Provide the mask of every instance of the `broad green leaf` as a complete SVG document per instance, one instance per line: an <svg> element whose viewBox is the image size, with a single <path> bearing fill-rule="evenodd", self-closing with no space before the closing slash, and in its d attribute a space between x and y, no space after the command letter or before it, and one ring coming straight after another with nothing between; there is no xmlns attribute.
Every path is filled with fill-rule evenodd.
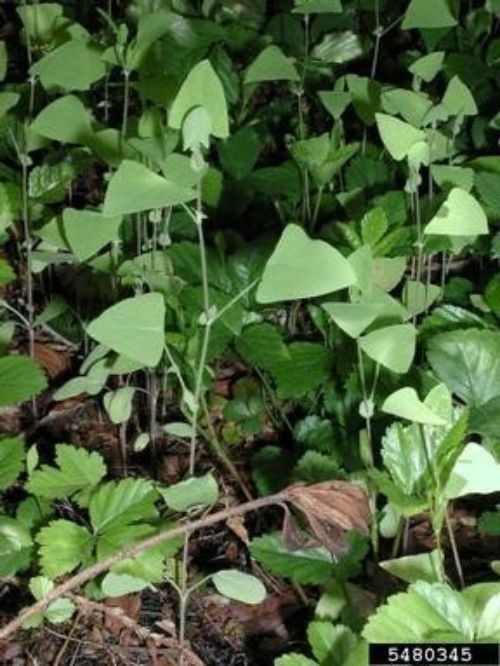
<svg viewBox="0 0 500 666"><path fill-rule="evenodd" d="M321 584L332 574L334 563L332 554L325 547L313 548L306 548L290 551L284 546L281 533L272 533L252 540L250 548L251 554L265 567L273 574L289 578L298 583L305 584Z"/></svg>
<svg viewBox="0 0 500 666"><path fill-rule="evenodd" d="M53 38L53 34L56 28L63 16L63 8L61 4L57 3L37 3L36 5L26 4L18 7L17 11L30 38L37 42L46 42Z"/></svg>
<svg viewBox="0 0 500 666"><path fill-rule="evenodd" d="M498 641L500 634L500 592L492 597L487 603L479 619L477 629L477 641Z"/></svg>
<svg viewBox="0 0 500 666"><path fill-rule="evenodd" d="M425 642L435 642L434 635L449 635L449 642L466 642L474 639L474 624L470 609L459 593L447 585L438 583L431 584L424 581L420 581L410 586L407 592L393 595L369 619L362 632L363 637L370 643Z"/></svg>
<svg viewBox="0 0 500 666"><path fill-rule="evenodd" d="M344 112L351 102L352 100L351 94L347 92L329 91L321 91L318 93L322 103L332 116L336 120L340 119Z"/></svg>
<svg viewBox="0 0 500 666"><path fill-rule="evenodd" d="M4 490L11 486L16 481L24 466L25 453L23 441L17 438L0 438L0 490Z"/></svg>
<svg viewBox="0 0 500 666"><path fill-rule="evenodd" d="M382 457L385 466L389 471L399 490L409 496L417 492L418 484L428 467L428 461L424 445L417 424L409 427L404 427L398 422L389 428L382 439ZM397 502L393 502L394 498L388 495L389 499L397 506Z"/></svg>
<svg viewBox="0 0 500 666"><path fill-rule="evenodd" d="M29 531L20 521L5 515L0 515L0 559L17 554L23 549L28 548L32 543L31 537Z"/></svg>
<svg viewBox="0 0 500 666"><path fill-rule="evenodd" d="M298 81L300 78L299 74L292 62L277 45L270 45L264 49L250 65L245 74L244 84L253 84L268 81L277 81L281 80L288 81Z"/></svg>
<svg viewBox="0 0 500 666"><path fill-rule="evenodd" d="M478 109L475 101L469 89L461 80L457 75L449 83L444 96L442 103L447 109L451 116L470 116L477 115Z"/></svg>
<svg viewBox="0 0 500 666"><path fill-rule="evenodd" d="M168 434L175 437L182 438L191 438L193 431L193 425L185 422L172 422L163 426L163 430Z"/></svg>
<svg viewBox="0 0 500 666"><path fill-rule="evenodd" d="M447 386L449 390L472 407L479 407L500 395L500 333L496 332L469 328L463 331L459 330L434 336L429 342L427 356L432 368L441 381Z"/></svg>
<svg viewBox="0 0 500 666"><path fill-rule="evenodd" d="M73 252L82 263L97 253L110 242L117 239L122 220L122 216L106 217L100 213L88 210L78 210L71 208L66 208L63 213L63 217L64 231L69 244Z"/></svg>
<svg viewBox="0 0 500 666"><path fill-rule="evenodd" d="M359 637L349 628L341 624L334 625L330 622L320 621L316 620L309 624L307 632L308 639L315 657L320 664L332 664L332 666L346 666L349 657L359 642Z"/></svg>
<svg viewBox="0 0 500 666"><path fill-rule="evenodd" d="M285 229L274 251L266 265L256 295L257 300L262 303L268 303L287 300L298 300L322 295L348 287L356 282L356 276L349 263L335 248L323 241L310 239L300 226L290 223ZM322 266L322 270L318 271L316 266Z"/></svg>
<svg viewBox="0 0 500 666"><path fill-rule="evenodd" d="M411 150L417 144L426 140L426 136L424 132L407 123L386 114L377 113L376 118L377 126L384 145L394 160L400 161L408 157Z"/></svg>
<svg viewBox="0 0 500 666"><path fill-rule="evenodd" d="M320 344L307 342L295 342L288 347L290 359L277 361L272 373L278 387L278 397L282 399L291 398L300 398L328 381L331 377L331 371L333 358L329 349Z"/></svg>
<svg viewBox="0 0 500 666"><path fill-rule="evenodd" d="M30 477L25 488L32 494L48 499L66 499L78 493L82 497L99 483L106 473L106 467L100 454L96 452L90 453L83 448L79 449L69 445L59 444L56 448L56 467L45 465L39 470L35 470Z"/></svg>
<svg viewBox="0 0 500 666"><path fill-rule="evenodd" d="M399 283L402 279L406 271L408 261L407 257L377 257L373 258L372 275L373 284L383 291L388 292L392 291Z"/></svg>
<svg viewBox="0 0 500 666"><path fill-rule="evenodd" d="M375 81L368 77L363 77L356 74L348 74L346 78L349 92L351 95L355 110L360 119L367 125L371 126L375 121L375 115L380 107L380 85Z"/></svg>
<svg viewBox="0 0 500 666"><path fill-rule="evenodd" d="M171 107L168 120L170 127L181 130L186 115L195 107L203 107L210 117L212 126L211 131L213 135L219 138L225 138L229 137L228 113L224 90L221 81L208 60L203 60L192 69L184 82Z"/></svg>
<svg viewBox="0 0 500 666"><path fill-rule="evenodd" d="M68 599L61 598L55 601L42 613L37 614L26 623L23 623L23 627L27 628L39 626L42 622L45 619L53 623L61 623L67 621L72 615L76 608L72 601ZM41 600L46 597L49 592L53 589L55 583L43 576L38 576L31 579L29 585L30 590L36 600Z"/></svg>
<svg viewBox="0 0 500 666"><path fill-rule="evenodd" d="M247 604L254 605L262 603L266 596L266 589L260 580L254 576L237 570L221 570L212 576L212 581L218 592L223 595L229 598Z"/></svg>
<svg viewBox="0 0 500 666"><path fill-rule="evenodd" d="M203 148L208 149L210 145L211 123L211 117L203 106L198 106L187 112L182 125L183 147L183 151L191 151L195 153L199 151Z"/></svg>
<svg viewBox="0 0 500 666"><path fill-rule="evenodd" d="M408 371L415 355L416 339L416 330L411 324L403 324L386 327L374 331L360 338L361 349L374 361L394 372L399 373L404 373Z"/></svg>
<svg viewBox="0 0 500 666"><path fill-rule="evenodd" d="M436 52L430 53L416 60L409 68L410 72L424 81L428 83L432 81L442 69L445 56L445 51L438 51Z"/></svg>
<svg viewBox="0 0 500 666"><path fill-rule="evenodd" d="M104 578L101 585L102 592L108 597L119 597L141 591L150 585L149 581L126 574L117 574L109 571Z"/></svg>
<svg viewBox="0 0 500 666"><path fill-rule="evenodd" d="M81 101L76 97L72 95L67 95L56 100L48 105L40 112L31 125L30 129L41 136L54 140L67 143L86 144L92 135L90 114Z"/></svg>
<svg viewBox="0 0 500 666"><path fill-rule="evenodd" d="M41 529L37 535L36 540L40 547L40 556L42 571L48 577L53 579L61 575L73 571L81 563L89 560L93 542L93 538L86 528L68 520L56 520L50 522L48 526Z"/></svg>
<svg viewBox="0 0 500 666"><path fill-rule="evenodd" d="M165 339L165 304L163 296L158 293L151 293L123 300L110 307L87 327L87 333L97 341L115 351L141 363L146 366L155 367L159 362L163 354Z"/></svg>
<svg viewBox="0 0 500 666"><path fill-rule="evenodd" d="M379 562L380 566L389 573L406 582L411 583L421 580L431 583L439 582L443 566L443 556L438 550L434 550L428 553L423 553L401 557L396 559L386 560Z"/></svg>
<svg viewBox="0 0 500 666"><path fill-rule="evenodd" d="M353 338L358 338L364 331L369 326L374 322L379 313L379 309L376 305L352 303L323 303L321 306L328 314L335 323L348 335Z"/></svg>
<svg viewBox="0 0 500 666"><path fill-rule="evenodd" d="M471 190L474 185L474 170L469 168L445 165L436 165L431 165L431 172L433 178L439 187L443 189L447 188L458 187L468 192Z"/></svg>
<svg viewBox="0 0 500 666"><path fill-rule="evenodd" d="M338 13L342 12L342 5L340 0L295 0L295 6L292 13L304 14L317 13Z"/></svg>
<svg viewBox="0 0 500 666"><path fill-rule="evenodd" d="M113 175L109 183L104 202L103 214L108 217L118 216L177 205L187 202L195 198L196 194L194 190L180 185L157 174L138 162L128 160L124 160L118 169Z"/></svg>
<svg viewBox="0 0 500 666"><path fill-rule="evenodd" d="M5 41L0 41L0 83L4 80L7 72L8 60L8 55L6 46Z"/></svg>
<svg viewBox="0 0 500 666"><path fill-rule="evenodd" d="M168 487L160 487L159 491L170 509L180 512L184 512L194 507L205 506L211 506L217 502L219 495L219 491L217 483L213 475L210 472L202 477L192 477Z"/></svg>
<svg viewBox="0 0 500 666"><path fill-rule="evenodd" d="M384 111L391 115L400 114L406 122L415 127L421 128L424 123L427 114L433 105L432 100L423 93L399 88L396 88L383 93L381 98Z"/></svg>
<svg viewBox="0 0 500 666"><path fill-rule="evenodd" d="M480 445L472 442L466 445L456 462L444 491L445 496L450 499L472 494L488 494L500 492L500 465L495 459L490 452Z"/></svg>
<svg viewBox="0 0 500 666"><path fill-rule="evenodd" d="M424 233L428 235L467 236L475 236L488 234L488 224L486 214L476 199L466 191L457 187L452 189L447 198L436 214L424 229Z"/></svg>
<svg viewBox="0 0 500 666"><path fill-rule="evenodd" d="M289 653L282 656L275 660L274 666L318 666L317 662L310 659L301 654L297 653Z"/></svg>
<svg viewBox="0 0 500 666"><path fill-rule="evenodd" d="M0 119L4 117L10 110L12 108L17 105L17 104L21 98L20 94L12 92L2 92L0 95Z"/></svg>
<svg viewBox="0 0 500 666"><path fill-rule="evenodd" d="M233 178L237 180L241 180L250 174L257 161L262 148L262 143L256 131L250 126L246 126L231 135L225 143L221 142L218 147L220 160L225 171Z"/></svg>
<svg viewBox="0 0 500 666"><path fill-rule="evenodd" d="M425 403L419 400L417 393L413 388L407 387L398 390L391 394L384 402L381 409L386 413L418 423L433 425L446 425L447 421L443 419L432 411Z"/></svg>
<svg viewBox="0 0 500 666"><path fill-rule="evenodd" d="M447 0L411 0L404 17L401 29L406 30L415 28L426 29L449 28L457 25L457 21L451 12Z"/></svg>
<svg viewBox="0 0 500 666"><path fill-rule="evenodd" d="M271 373L282 363L291 359L290 351L283 341L280 330L276 327L268 323L258 323L245 327L240 335L236 340L236 349L239 355L248 363Z"/></svg>
<svg viewBox="0 0 500 666"><path fill-rule="evenodd" d="M158 500L158 495L151 482L145 479L137 479L130 478L115 482L109 482L103 485L93 493L89 503L89 511L91 523L95 532L104 532L131 524L138 521L147 521L157 519L158 513L154 503Z"/></svg>
<svg viewBox="0 0 500 666"><path fill-rule="evenodd" d="M135 387L122 387L105 394L103 400L105 408L112 422L116 424L125 423L130 419L132 411L133 400L136 389Z"/></svg>
<svg viewBox="0 0 500 666"><path fill-rule="evenodd" d="M107 69L101 56L101 52L97 45L89 40L79 39L72 39L50 52L34 64L30 69L31 75L39 77L43 87L48 90L55 87L67 91L77 90L81 91L88 90L93 83L104 77Z"/></svg>
<svg viewBox="0 0 500 666"><path fill-rule="evenodd" d="M340 32L327 33L319 43L312 50L311 57L316 60L330 64L342 64L353 60L363 55L363 44L359 35L349 30Z"/></svg>
<svg viewBox="0 0 500 666"><path fill-rule="evenodd" d="M26 356L11 356L0 358L0 406L11 405L21 403L28 399L37 395L43 391L47 385L47 381L45 375L36 362Z"/></svg>
<svg viewBox="0 0 500 666"><path fill-rule="evenodd" d="M408 312L408 315L412 317L427 311L433 303L437 300L441 293L441 288L433 284L426 284L419 282L410 280L406 282L403 293L403 302Z"/></svg>

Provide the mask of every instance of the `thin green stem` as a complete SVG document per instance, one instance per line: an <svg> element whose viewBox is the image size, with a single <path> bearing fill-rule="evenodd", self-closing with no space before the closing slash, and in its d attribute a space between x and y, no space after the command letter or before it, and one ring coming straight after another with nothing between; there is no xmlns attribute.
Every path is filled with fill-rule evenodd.
<svg viewBox="0 0 500 666"><path fill-rule="evenodd" d="M123 140L126 136L128 121L130 90L130 71L127 69L123 69L124 83L124 92L123 107L122 118L121 137Z"/></svg>
<svg viewBox="0 0 500 666"><path fill-rule="evenodd" d="M456 542L451 522L448 511L448 507L445 510L445 520L446 524L451 547L456 570L459 578L460 585L463 589L465 586L465 580L462 566L460 556Z"/></svg>

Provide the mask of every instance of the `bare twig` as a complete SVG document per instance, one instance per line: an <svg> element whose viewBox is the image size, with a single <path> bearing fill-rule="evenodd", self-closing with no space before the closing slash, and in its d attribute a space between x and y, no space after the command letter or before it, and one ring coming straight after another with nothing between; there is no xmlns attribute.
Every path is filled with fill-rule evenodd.
<svg viewBox="0 0 500 666"><path fill-rule="evenodd" d="M229 509L226 509L199 519L159 533L135 544L122 549L110 556L86 568L55 587L42 599L25 609L14 619L0 629L0 641L4 641L17 632L25 622L37 614L42 612L53 602L110 569L114 565L125 559L137 556L145 550L200 529L225 521L230 518L273 505L281 505L286 498L286 494L282 493L254 500Z"/></svg>

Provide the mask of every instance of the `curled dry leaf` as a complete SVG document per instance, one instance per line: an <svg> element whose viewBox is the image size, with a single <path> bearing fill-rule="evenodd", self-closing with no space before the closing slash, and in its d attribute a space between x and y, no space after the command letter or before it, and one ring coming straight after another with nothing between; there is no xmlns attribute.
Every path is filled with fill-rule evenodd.
<svg viewBox="0 0 500 666"><path fill-rule="evenodd" d="M345 533L351 530L355 530L367 536L369 532L370 512L368 498L366 492L359 486L349 482L336 480L317 484L310 486L295 485L285 490L284 498L303 513L317 541L333 553L342 555L346 550ZM286 518L285 512L285 532L290 533L290 517Z"/></svg>
<svg viewBox="0 0 500 666"><path fill-rule="evenodd" d="M52 380L66 373L70 366L70 360L66 349L60 346L46 344L44 343L35 343L34 350L35 358L39 364L45 371Z"/></svg>

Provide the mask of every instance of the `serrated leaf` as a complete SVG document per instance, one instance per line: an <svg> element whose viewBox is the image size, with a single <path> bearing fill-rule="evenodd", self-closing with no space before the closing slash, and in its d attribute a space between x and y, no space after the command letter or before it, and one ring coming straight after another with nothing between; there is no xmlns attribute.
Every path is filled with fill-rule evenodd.
<svg viewBox="0 0 500 666"><path fill-rule="evenodd" d="M212 474L209 473L201 477L192 477L168 487L160 487L159 491L163 497L169 508L175 511L182 512L194 507L205 506L210 506L216 503L218 499L219 493L217 482Z"/></svg>
<svg viewBox="0 0 500 666"><path fill-rule="evenodd" d="M104 203L103 214L108 217L118 216L177 205L193 200L197 194L192 188L184 187L157 174L138 162L126 159L121 162L118 169L113 175L108 185Z"/></svg>
<svg viewBox="0 0 500 666"><path fill-rule="evenodd" d="M30 398L37 395L47 387L47 381L45 375L36 362L26 356L12 356L0 358L0 406L11 405L21 403Z"/></svg>
<svg viewBox="0 0 500 666"><path fill-rule="evenodd" d="M307 342L294 342L289 347L290 360L279 360L271 372L277 384L279 397L283 399L290 398L300 398L328 381L331 376L331 370L333 358L331 352L323 345Z"/></svg>
<svg viewBox="0 0 500 666"><path fill-rule="evenodd" d="M163 296L157 292L122 300L109 308L90 324L87 328L88 334L102 344L117 352L146 366L155 367L160 360L163 353L165 341L165 304Z"/></svg>
<svg viewBox="0 0 500 666"><path fill-rule="evenodd" d="M223 595L231 599L244 603L252 605L259 604L264 601L266 594L266 589L260 580L254 576L235 570L221 570L212 576L212 581L218 592Z"/></svg>
<svg viewBox="0 0 500 666"><path fill-rule="evenodd" d="M481 206L475 198L466 191L460 188L453 188L449 194L447 199L439 209L436 214L424 229L424 233L428 235L445 235L453 237L485 235L489 233L487 218Z"/></svg>
<svg viewBox="0 0 500 666"><path fill-rule="evenodd" d="M310 298L322 295L348 287L356 282L356 276L349 263L335 248L321 240L311 240L299 225L289 224L285 229L274 251L266 265L256 295L257 301L263 303ZM323 267L321 271L316 270L318 265Z"/></svg>
<svg viewBox="0 0 500 666"><path fill-rule="evenodd" d="M168 119L170 127L177 129L181 129L187 113L196 107L202 107L209 114L211 121L211 131L217 138L227 138L229 134L227 104L222 83L208 60L203 60L192 69L183 84L173 103Z"/></svg>
<svg viewBox="0 0 500 666"><path fill-rule="evenodd" d="M291 579L295 582L303 584L322 584L332 573L334 564L332 555L325 547L313 548L306 548L290 551L284 546L280 533L272 533L253 539L250 546L251 554L266 568L274 574Z"/></svg>
<svg viewBox="0 0 500 666"><path fill-rule="evenodd" d="M69 445L59 444L56 448L56 459L57 467L43 465L41 469L33 472L26 485L26 489L33 494L48 499L66 499L78 493L79 499L83 499L88 492L99 483L106 473L106 468L102 456L96 452L90 453L83 448L79 449Z"/></svg>
<svg viewBox="0 0 500 666"><path fill-rule="evenodd" d="M92 526L95 532L104 532L140 521L146 522L157 518L158 514L155 504L158 498L158 494L150 481L143 479L135 479L129 478L117 482L113 481L102 485L92 496L89 503L89 513Z"/></svg>
<svg viewBox="0 0 500 666"><path fill-rule="evenodd" d="M245 327L240 335L236 340L236 350L248 364L254 365L268 372L272 372L282 360L285 362L291 358L289 350L283 341L282 336L278 328L268 323L259 323Z"/></svg>
<svg viewBox="0 0 500 666"><path fill-rule="evenodd" d="M25 452L23 441L17 438L2 438L0 441L0 490L5 490L14 483L22 471L24 466Z"/></svg>
<svg viewBox="0 0 500 666"><path fill-rule="evenodd" d="M40 558L42 570L47 577L54 579L61 575L72 571L90 557L93 543L92 535L85 528L67 520L57 520L49 523L47 527L42 528L36 536L36 540L40 547Z"/></svg>
<svg viewBox="0 0 500 666"><path fill-rule="evenodd" d="M268 81L277 81L281 80L290 81L298 81L300 77L297 70L290 59L286 57L282 50L277 45L270 45L264 49L250 65L246 72L244 80L245 84L253 84Z"/></svg>

